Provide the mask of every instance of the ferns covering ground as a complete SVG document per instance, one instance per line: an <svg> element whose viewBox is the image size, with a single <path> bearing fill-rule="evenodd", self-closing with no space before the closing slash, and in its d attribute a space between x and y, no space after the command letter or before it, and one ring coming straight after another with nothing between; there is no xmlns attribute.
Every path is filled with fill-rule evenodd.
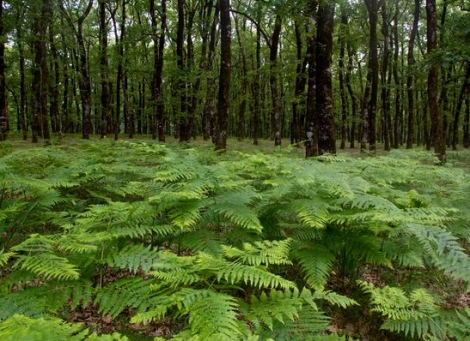
<svg viewBox="0 0 470 341"><path fill-rule="evenodd" d="M19 150L3 147L0 166L0 340L131 340L141 338L161 340L344 340L350 336L359 339L462 340L470 336L470 309L457 300L455 296L468 297L470 278L468 250L470 213L470 178L465 168L434 165L434 158L425 152L393 152L385 157L354 158L343 156L328 156L307 160L281 153L269 155L233 152L218 157L209 148L125 142L84 142L73 145ZM357 326L368 319L369 325Z"/></svg>

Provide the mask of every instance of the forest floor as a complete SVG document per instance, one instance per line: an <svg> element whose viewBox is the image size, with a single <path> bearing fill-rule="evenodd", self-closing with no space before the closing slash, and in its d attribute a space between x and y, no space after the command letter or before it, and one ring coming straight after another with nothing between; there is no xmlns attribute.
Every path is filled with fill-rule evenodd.
<svg viewBox="0 0 470 341"><path fill-rule="evenodd" d="M156 336L167 336L175 326L170 326L168 321L155 325L148 326L134 325L121 325L109 316L100 316L91 305L88 309L75 310L71 316L71 321L84 323L96 330L109 333L117 330L124 334L128 330L138 331L147 337L140 340L149 340ZM357 308L353 308L340 315L336 315L331 332L341 331L356 336L361 335L363 340L402 340L402 338L395 339L377 329L377 321L371 320ZM304 157L304 148L301 146L289 145L287 138L280 147L275 147L272 140L260 139L259 144L255 146L250 139L239 141L231 137L227 144L227 152L255 153L272 154L279 153L287 155ZM429 274L420 273L415 271L406 272L381 274L376 273L374 269L365 268L359 276L363 279L378 285L392 281L407 281L418 282L424 280L429 281ZM470 295L465 289L463 283L449 282L445 292L440 293L446 307L460 309L470 306ZM0 144L0 155L6 154L8 149L41 148L46 144L42 141L34 145L29 138L27 141L14 137ZM448 150L448 156L449 166L470 169L470 150L461 149L456 151ZM55 145L74 146L84 142L79 136L67 136L61 139L55 137L50 144ZM347 148L343 150L338 149L338 155L362 157L370 155L372 153L361 153L359 148L352 149ZM188 145L197 148L211 148L211 143L200 138L191 141ZM119 140L140 143L160 143L145 136L139 136L133 139L123 138ZM110 272L108 278L110 282L114 281L123 274ZM340 279L333 276L330 280L331 286L338 287ZM380 144L375 155L388 155ZM170 136L165 143L172 144L179 144L178 140ZM100 141L99 135L92 137L91 141ZM470 252L469 245L465 245L469 256ZM418 146L416 150L425 150ZM393 279L386 276L397 276ZM428 285L433 286L432 281Z"/></svg>

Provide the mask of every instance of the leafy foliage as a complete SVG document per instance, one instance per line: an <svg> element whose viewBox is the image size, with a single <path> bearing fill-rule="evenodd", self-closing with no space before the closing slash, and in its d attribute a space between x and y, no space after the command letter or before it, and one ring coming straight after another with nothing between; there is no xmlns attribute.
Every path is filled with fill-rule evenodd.
<svg viewBox="0 0 470 341"><path fill-rule="evenodd" d="M425 270L445 282L449 280L468 283L469 259L463 243L470 236L463 226L470 221L470 213L464 203L462 188L470 190L468 175L458 169L435 167L427 153L405 154L391 153L388 157L357 159L345 157L323 157L316 160L300 160L284 155L253 155L237 153L219 157L209 151L155 144L101 142L12 152L0 160L1 271L0 292L0 329L7 340L12 331L34 335L43 327L50 338L64 339L64 334L79 340L98 338L125 339L118 335L96 336L82 326L66 322L71 315L87 309L98 315L130 324L155 325L170 323L172 327L167 336L179 340L289 340L342 339L342 335L331 333L332 315L361 303L370 305L370 313L379 314L385 330L421 338L430 337L441 338L464 335L468 322L468 312L449 309L437 298L440 288L435 284L425 289L426 281L411 282L401 288L395 276L406 276L416 270ZM398 284L381 288L364 280L371 278L371 272L386 274L377 283L388 280ZM370 296L370 302L358 302L353 294L357 285Z"/></svg>

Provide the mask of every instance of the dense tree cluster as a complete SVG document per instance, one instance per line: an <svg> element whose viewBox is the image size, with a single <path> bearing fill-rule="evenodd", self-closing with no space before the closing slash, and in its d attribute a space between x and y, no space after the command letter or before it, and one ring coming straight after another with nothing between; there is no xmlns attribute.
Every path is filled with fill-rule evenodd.
<svg viewBox="0 0 470 341"><path fill-rule="evenodd" d="M132 137L136 134L148 134L162 142L170 133L183 142L199 135L213 140L218 149L224 149L226 136L251 137L256 145L258 137L273 139L278 146L283 138L289 138L291 143L305 143L307 156L336 151L336 139L341 140L340 148L360 146L374 150L379 142L386 149L425 144L444 158L446 145L456 149L458 144L469 147L470 89L470 33L468 29L470 6L465 0L422 1L346 0L259 1L253 0L180 0L176 1L134 0L58 0L0 0L0 139L18 130L26 140L31 133L33 143L59 133L81 133L85 139L94 134Z"/></svg>

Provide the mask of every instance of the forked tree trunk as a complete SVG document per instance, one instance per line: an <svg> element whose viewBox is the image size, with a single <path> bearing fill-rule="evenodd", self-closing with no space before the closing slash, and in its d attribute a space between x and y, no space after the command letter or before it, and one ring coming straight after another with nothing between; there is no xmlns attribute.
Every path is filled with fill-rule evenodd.
<svg viewBox="0 0 470 341"><path fill-rule="evenodd" d="M83 14L78 19L76 27L75 22L64 7L63 1L60 2L60 7L64 15L70 26L74 31L77 40L78 48L78 54L77 58L79 62L78 68L81 76L79 80L79 85L82 108L82 139L89 139L89 135L92 133L91 112L91 82L90 78L87 53L86 54L85 43L83 32L83 23L90 13L93 6L93 0L88 0L87 6Z"/></svg>

